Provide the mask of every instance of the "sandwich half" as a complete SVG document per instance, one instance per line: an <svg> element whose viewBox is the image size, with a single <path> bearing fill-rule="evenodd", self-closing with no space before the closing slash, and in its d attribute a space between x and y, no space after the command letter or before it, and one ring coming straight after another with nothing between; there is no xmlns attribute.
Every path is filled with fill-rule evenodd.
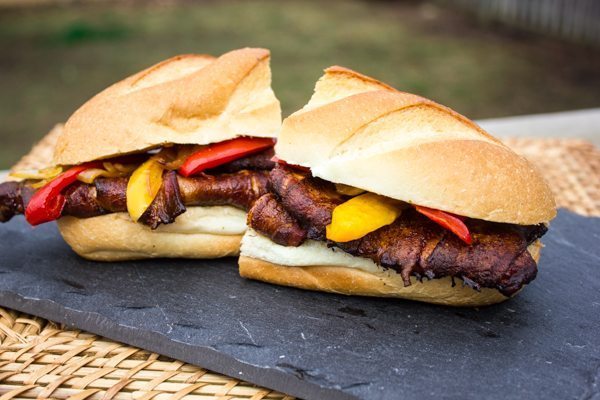
<svg viewBox="0 0 600 400"><path fill-rule="evenodd" d="M398 91L383 83L342 67L330 67L319 81L308 104L285 120L275 150L278 165L269 174L269 192L257 200L248 215L249 228L243 239L239 266L241 275L247 278L306 289L353 295L394 297L455 306L479 306L501 302L514 295L535 278L541 245L540 238L547 230L547 224L556 215L554 198L546 182L532 165L468 119L448 108L422 97Z"/></svg>
<svg viewBox="0 0 600 400"><path fill-rule="evenodd" d="M162 257L212 258L239 254L240 241L245 230L246 212L257 198L267 192L268 170L272 168L273 146L281 124L280 105L271 88L270 55L268 49L244 48L216 57L192 54L174 57L150 67L109 87L89 100L70 117L56 138L52 166L39 170L14 168L11 175L20 180L0 184L0 221L6 221L16 214L23 214L31 225L57 220L60 231L67 243L80 255L88 259L106 261Z"/></svg>

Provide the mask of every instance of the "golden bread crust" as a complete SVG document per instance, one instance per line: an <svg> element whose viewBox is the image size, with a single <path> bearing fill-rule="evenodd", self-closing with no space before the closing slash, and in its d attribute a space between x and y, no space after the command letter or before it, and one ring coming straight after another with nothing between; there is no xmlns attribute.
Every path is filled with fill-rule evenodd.
<svg viewBox="0 0 600 400"><path fill-rule="evenodd" d="M534 166L465 117L446 107L416 95L401 92L371 78L340 67L332 67L317 83L314 95L305 107L284 120L276 148L277 156L290 163L310 167L314 175L333 182L345 184L404 201L488 221L521 224L535 224L550 221L556 214L554 198L547 183Z"/></svg>
<svg viewBox="0 0 600 400"><path fill-rule="evenodd" d="M484 288L478 291L463 285L458 278L453 288L450 277L429 280L425 279L421 282L412 277L410 286L405 287L401 275L391 270L382 270L377 273L366 272L360 269L335 266L286 266L246 256L242 253L239 259L239 270L242 277L280 285L289 286L310 290L352 295L399 298L449 306L474 307L495 304L509 299L495 289ZM542 242L537 241L528 248L536 262L538 260Z"/></svg>
<svg viewBox="0 0 600 400"><path fill-rule="evenodd" d="M402 279L399 274L387 272L376 275L359 269L331 266L286 266L248 257L242 255L239 259L239 266L241 277L258 280L280 285L289 286L310 290L328 292L347 295L353 295L400 298L450 306L480 306L498 303L508 299L495 289L483 289L479 292L462 285L459 281L453 288L451 278L417 281L412 278L412 285L404 287Z"/></svg>
<svg viewBox="0 0 600 400"><path fill-rule="evenodd" d="M276 137L280 129L281 117L280 105L271 88L270 53L267 49L247 48L229 52L217 58L205 55L184 55L171 58L125 79L109 87L92 98L76 111L65 124L63 134L59 137L54 154L54 164L69 165L145 150L169 143L187 144L206 144L230 139L239 136Z"/></svg>
<svg viewBox="0 0 600 400"><path fill-rule="evenodd" d="M57 221L60 232L65 240L77 254L84 258L97 261L116 261L155 258L218 258L238 255L241 241L242 235L224 235L201 233L185 233L163 232L159 230L152 231L149 227L133 222L127 213L113 213L92 218L80 219L73 217L62 217ZM184 212L178 219L186 217Z"/></svg>

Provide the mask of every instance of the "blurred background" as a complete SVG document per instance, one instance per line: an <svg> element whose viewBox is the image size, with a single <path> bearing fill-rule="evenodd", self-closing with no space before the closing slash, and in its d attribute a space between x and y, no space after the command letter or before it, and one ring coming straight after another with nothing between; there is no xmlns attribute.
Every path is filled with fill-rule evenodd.
<svg viewBox="0 0 600 400"><path fill-rule="evenodd" d="M333 64L346 66L383 80L399 89L420 94L447 105L472 118L486 118L600 107L600 1L595 0L379 1L266 1L100 1L0 0L0 169L9 167L56 123L64 121L79 105L106 86L156 62L180 53L209 53L217 55L234 48L249 46L268 47L272 52L273 86L282 104L284 116L302 106L308 99L323 68Z"/></svg>

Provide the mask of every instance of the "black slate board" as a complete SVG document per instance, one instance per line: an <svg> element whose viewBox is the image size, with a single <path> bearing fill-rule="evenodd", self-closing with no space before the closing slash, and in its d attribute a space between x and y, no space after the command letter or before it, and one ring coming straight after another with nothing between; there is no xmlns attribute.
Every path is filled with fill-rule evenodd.
<svg viewBox="0 0 600 400"><path fill-rule="evenodd" d="M596 399L600 397L600 219L585 218L562 210L546 238L538 279L516 298L500 305L475 310L450 308L403 301L349 297L296 290L245 280L237 276L236 259L205 261L166 260L105 264L81 260L64 244L53 223L32 230L20 218L0 227L0 305L57 321L307 399L483 398L496 399L527 398L569 398Z"/></svg>

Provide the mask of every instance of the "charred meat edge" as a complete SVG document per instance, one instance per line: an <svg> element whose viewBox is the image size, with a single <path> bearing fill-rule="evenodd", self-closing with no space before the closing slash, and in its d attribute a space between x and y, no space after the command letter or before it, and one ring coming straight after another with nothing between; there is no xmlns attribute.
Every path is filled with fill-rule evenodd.
<svg viewBox="0 0 600 400"><path fill-rule="evenodd" d="M337 247L352 255L370 259L382 267L392 269L401 275L406 286L411 284L410 277L434 279L450 276L462 279L464 283L478 290L483 287L497 289L506 296L510 296L536 277L537 266L527 248L548 230L544 224L527 226L497 223L467 218L466 223L474 239L473 245L467 245L452 233L412 209L405 210L395 222L350 242L340 243L327 240L325 236L325 227L331 223L332 210L348 198L336 193L333 184L289 168L278 166L270 172L270 186L272 193L266 194L256 202L249 212L248 221L252 228L277 243L286 246L298 246L308 239L323 241L332 247Z"/></svg>

